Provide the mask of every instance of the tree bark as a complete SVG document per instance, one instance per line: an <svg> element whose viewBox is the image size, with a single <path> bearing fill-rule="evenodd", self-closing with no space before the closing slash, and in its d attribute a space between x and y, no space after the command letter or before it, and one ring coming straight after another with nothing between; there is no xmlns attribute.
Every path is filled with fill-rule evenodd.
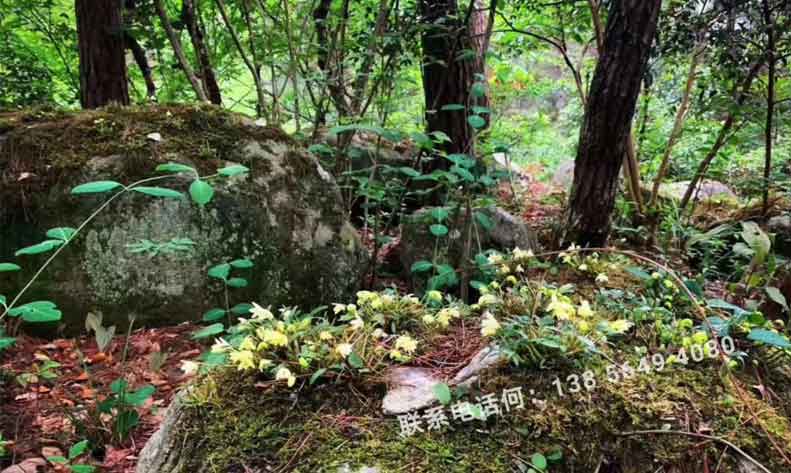
<svg viewBox="0 0 791 473"><path fill-rule="evenodd" d="M472 155L474 151L474 135L467 121L469 111L466 107L474 104L471 100L471 92L476 73L481 74L480 63L476 58L459 58L460 54L465 50L472 50L474 46L470 40L468 24L471 11L467 12L466 18L462 18L456 0L421 0L419 6L424 29L421 40L423 52L423 84L425 100L427 128L428 132L443 132L450 138L450 142L444 144L444 150L448 153L463 153ZM459 105L466 106L464 110L441 110L445 105ZM444 160L435 160L435 167L446 167L448 162Z"/></svg>
<svg viewBox="0 0 791 473"><path fill-rule="evenodd" d="M198 19L198 13L196 9L194 0L183 0L182 7L182 20L187 28L194 49L197 57L203 85L207 96L210 102L217 105L222 105L222 100L221 93L211 62L210 56L205 41L205 37L203 29Z"/></svg>
<svg viewBox="0 0 791 473"><path fill-rule="evenodd" d="M124 34L126 45L132 53L134 59L145 81L147 92L147 98L152 101L156 100L156 85L152 76L152 70L148 62L145 49L141 46L134 36L127 30Z"/></svg>
<svg viewBox="0 0 791 473"><path fill-rule="evenodd" d="M769 195L771 180L771 173L773 146L773 127L775 100L776 77L775 42L775 24L773 20L771 7L768 0L763 0L764 20L767 31L767 63L768 67L766 121L765 126L765 158L762 203L762 210L764 215L768 214L769 206Z"/></svg>
<svg viewBox="0 0 791 473"><path fill-rule="evenodd" d="M125 58L125 47L123 34L122 9L122 0L75 0L80 65L80 99L82 107L88 109L100 107L113 102L123 105L129 105L128 79Z"/></svg>
<svg viewBox="0 0 791 473"><path fill-rule="evenodd" d="M569 202L565 217L566 227L561 238L562 245L574 242L583 246L605 246L609 235L613 208L618 187L618 178L630 138L632 121L651 46L656 33L662 0L614 0L611 5L603 47L592 81L576 158L574 178Z"/></svg>

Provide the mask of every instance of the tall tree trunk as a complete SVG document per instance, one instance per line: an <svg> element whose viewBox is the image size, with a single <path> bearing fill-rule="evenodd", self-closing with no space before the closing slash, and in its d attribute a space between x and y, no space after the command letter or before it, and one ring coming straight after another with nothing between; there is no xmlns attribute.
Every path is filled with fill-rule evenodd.
<svg viewBox="0 0 791 473"><path fill-rule="evenodd" d="M428 132L444 132L452 140L444 145L444 150L449 153L474 153L474 135L467 121L468 110L442 110L445 105L475 105L470 103L472 85L475 80L475 74L484 72L476 69L476 59L461 55L462 51L472 49L467 24L469 15L459 11L456 0L421 0L419 6L424 29L421 40L423 51L423 84L425 100L427 127ZM445 160L435 160L436 166L442 167L448 164Z"/></svg>
<svg viewBox="0 0 791 473"><path fill-rule="evenodd" d="M603 47L592 82L580 137L575 165L574 181L565 218L566 222L565 235L561 235L561 244L574 243L585 246L602 246L606 244L609 233L621 166L627 151L636 104L658 22L661 0L614 0L611 5Z"/></svg>
<svg viewBox="0 0 791 473"><path fill-rule="evenodd" d="M122 7L122 0L75 0L80 64L80 99L82 107L87 109L96 108L114 102L123 105L129 105L128 79L125 58L125 48L123 36Z"/></svg>
<svg viewBox="0 0 791 473"><path fill-rule="evenodd" d="M163 27L168 37L175 54L179 62L181 68L187 77L197 97L201 101L209 101L203 87L198 78L195 74L184 52L179 36L172 26L165 8L163 0L155 0L155 5Z"/></svg>
<svg viewBox="0 0 791 473"><path fill-rule="evenodd" d="M203 28L199 20L194 0L183 0L182 7L182 20L187 28L198 62L203 86L210 102L217 105L222 105L222 100L221 93L211 62L210 56L205 41Z"/></svg>
<svg viewBox="0 0 791 473"><path fill-rule="evenodd" d="M125 30L124 35L126 45L132 53L134 59L145 81L147 92L147 98L152 101L156 100L156 85L152 76L152 71L147 58L145 49L141 46L134 36L127 30Z"/></svg>
<svg viewBox="0 0 791 473"><path fill-rule="evenodd" d="M767 31L767 63L768 67L767 90L767 100L765 134L765 156L762 211L765 216L768 212L769 208L769 197L772 161L773 133L773 125L775 101L776 73L775 46L775 24L773 20L771 7L768 0L763 0L764 20Z"/></svg>

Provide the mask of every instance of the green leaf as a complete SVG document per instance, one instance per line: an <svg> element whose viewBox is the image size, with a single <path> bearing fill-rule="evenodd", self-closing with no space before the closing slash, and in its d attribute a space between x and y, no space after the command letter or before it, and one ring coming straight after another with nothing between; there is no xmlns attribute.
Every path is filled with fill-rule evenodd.
<svg viewBox="0 0 791 473"><path fill-rule="evenodd" d="M73 445L69 450L69 460L73 460L83 454L87 449L89 445L88 440L83 440Z"/></svg>
<svg viewBox="0 0 791 473"><path fill-rule="evenodd" d="M465 106L461 104L447 104L441 107L442 112L443 111L457 111L464 110Z"/></svg>
<svg viewBox="0 0 791 473"><path fill-rule="evenodd" d="M531 461L532 465L542 471L547 468L547 459L541 453L536 453L531 456Z"/></svg>
<svg viewBox="0 0 791 473"><path fill-rule="evenodd" d="M311 376L309 381L309 385L313 385L327 370L326 368L323 368L318 370Z"/></svg>
<svg viewBox="0 0 791 473"><path fill-rule="evenodd" d="M791 342L784 336L766 329L756 328L751 330L747 337L750 340L785 349L791 348Z"/></svg>
<svg viewBox="0 0 791 473"><path fill-rule="evenodd" d="M411 267L411 273L418 273L428 271L434 267L433 263L429 261L422 260L414 263Z"/></svg>
<svg viewBox="0 0 791 473"><path fill-rule="evenodd" d="M221 334L225 331L224 325L221 323L215 323L197 331L193 333L192 338L197 340L210 337Z"/></svg>
<svg viewBox="0 0 791 473"><path fill-rule="evenodd" d="M189 191L193 201L202 207L211 201L214 194L214 190L211 185L197 178L190 186Z"/></svg>
<svg viewBox="0 0 791 473"><path fill-rule="evenodd" d="M448 231L448 229L445 225L439 224L434 224L429 227L430 231L434 236L441 237L447 235Z"/></svg>
<svg viewBox="0 0 791 473"><path fill-rule="evenodd" d="M471 115L467 117L467 121L469 125L475 129L479 129L484 127L486 124L486 120L480 116L478 115Z"/></svg>
<svg viewBox="0 0 791 473"><path fill-rule="evenodd" d="M471 88L471 92L473 96L481 98L486 96L486 87L484 83L480 82L475 82Z"/></svg>
<svg viewBox="0 0 791 473"><path fill-rule="evenodd" d="M4 350L9 347L13 345L16 341L16 339L11 337L0 337L0 351Z"/></svg>
<svg viewBox="0 0 791 473"><path fill-rule="evenodd" d="M57 464L64 464L62 465L68 464L68 459L62 456L50 456L52 457L47 457L47 460L52 463Z"/></svg>
<svg viewBox="0 0 791 473"><path fill-rule="evenodd" d="M445 220L449 215L449 211L446 208L442 207L437 207L431 210L431 215L436 221L441 222Z"/></svg>
<svg viewBox="0 0 791 473"><path fill-rule="evenodd" d="M182 193L171 189L159 187L147 186L139 186L131 188L132 191L144 194L155 197L167 198L180 199L184 197Z"/></svg>
<svg viewBox="0 0 791 473"><path fill-rule="evenodd" d="M122 391L126 391L128 387L128 384L126 380L122 378L118 378L112 382L110 386L111 392L119 395Z"/></svg>
<svg viewBox="0 0 791 473"><path fill-rule="evenodd" d="M422 174L421 173L412 168L404 166L403 167L399 167L399 171L404 174L412 178L418 177Z"/></svg>
<svg viewBox="0 0 791 473"><path fill-rule="evenodd" d="M782 307L787 311L789 310L788 302L785 297L778 288L769 286L765 288L765 290L770 299Z"/></svg>
<svg viewBox="0 0 791 473"><path fill-rule="evenodd" d="M232 278L227 281L227 285L230 287L237 288L243 288L248 286L248 282L247 279L243 278L235 277L237 278Z"/></svg>
<svg viewBox="0 0 791 473"><path fill-rule="evenodd" d="M15 264L11 263L0 263L0 272L8 272L17 271L21 270L21 267Z"/></svg>
<svg viewBox="0 0 791 473"><path fill-rule="evenodd" d="M33 255L42 253L50 251L56 248L64 243L63 240L46 240L42 242L28 247L26 247L21 249L15 252L15 256L28 255Z"/></svg>
<svg viewBox="0 0 791 473"><path fill-rule="evenodd" d="M156 390L154 386L150 385L146 385L134 392L127 394L124 398L124 402L129 405L137 407L142 407L149 398L151 398Z"/></svg>
<svg viewBox="0 0 791 473"><path fill-rule="evenodd" d="M77 186L71 190L71 194L82 194L101 193L109 191L123 186L122 184L114 181L95 181L93 182L86 183Z"/></svg>
<svg viewBox="0 0 791 473"><path fill-rule="evenodd" d="M21 316L24 321L32 323L38 323L51 322L60 320L62 315L61 311L57 309L55 303L48 301L34 301L12 309L8 312L10 316Z"/></svg>
<svg viewBox="0 0 791 473"><path fill-rule="evenodd" d="M465 180L469 182L474 182L475 180L474 175L464 168L459 166L452 166L450 170L454 173L458 175Z"/></svg>
<svg viewBox="0 0 791 473"><path fill-rule="evenodd" d="M249 172L249 168L245 166L241 165L232 165L218 169L218 173L222 175L227 177L231 177L245 173Z"/></svg>
<svg viewBox="0 0 791 473"><path fill-rule="evenodd" d="M476 221L486 230L489 231L493 229L495 225L493 221L489 217L489 216L482 212L476 212L475 217Z"/></svg>
<svg viewBox="0 0 791 473"><path fill-rule="evenodd" d="M76 229L69 227L57 227L47 231L46 236L53 239L57 239L61 240L66 241L72 238L76 232Z"/></svg>
<svg viewBox="0 0 791 473"><path fill-rule="evenodd" d="M364 363L360 356L355 352L354 351L349 354L349 355L347 359L350 365L351 366L356 369L361 369L364 365Z"/></svg>
<svg viewBox="0 0 791 473"><path fill-rule="evenodd" d="M240 303L231 308L231 312L237 315L244 315L249 313L252 308L252 304L246 303Z"/></svg>
<svg viewBox="0 0 791 473"><path fill-rule="evenodd" d="M624 269L630 274L643 281L652 279L651 275L642 269L637 267L628 267Z"/></svg>
<svg viewBox="0 0 791 473"><path fill-rule="evenodd" d="M231 265L228 263L223 263L213 267L208 270L208 276L214 278L226 281L231 269Z"/></svg>
<svg viewBox="0 0 791 473"><path fill-rule="evenodd" d="M96 467L90 465L84 464L72 464L68 466L71 473L96 473Z"/></svg>
<svg viewBox="0 0 791 473"><path fill-rule="evenodd" d="M245 258L246 259L237 259L230 262L230 265L238 269L248 269L253 267L254 263L250 260Z"/></svg>
<svg viewBox="0 0 791 473"><path fill-rule="evenodd" d="M197 171L193 168L189 166L183 164L170 162L166 164L161 164L156 167L156 171L161 172L177 173L184 172L192 173L197 174Z"/></svg>
<svg viewBox="0 0 791 473"><path fill-rule="evenodd" d="M432 389L434 394L441 404L446 405L450 403L451 399L451 393L450 389L447 384L443 383L439 383L434 385Z"/></svg>
<svg viewBox="0 0 791 473"><path fill-rule="evenodd" d="M225 316L226 312L225 310L218 308L213 308L203 314L202 320L206 322L213 322L222 318Z"/></svg>
<svg viewBox="0 0 791 473"><path fill-rule="evenodd" d="M473 106L472 109L473 113L478 114L476 115L490 114L491 110L487 107L479 106Z"/></svg>

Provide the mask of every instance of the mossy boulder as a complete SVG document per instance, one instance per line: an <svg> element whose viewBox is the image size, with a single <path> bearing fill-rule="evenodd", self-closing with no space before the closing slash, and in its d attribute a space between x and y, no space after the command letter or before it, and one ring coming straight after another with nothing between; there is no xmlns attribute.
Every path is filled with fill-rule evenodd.
<svg viewBox="0 0 791 473"><path fill-rule="evenodd" d="M75 113L41 111L0 115L0 195L5 206L0 211L0 261L12 261L24 267L20 273L0 273L0 293L13 297L47 258L47 254L14 258L14 251L45 239L46 230L56 227L77 227L112 194L72 195L69 190L83 182L109 179L127 184L156 175L155 166L172 161L192 166L205 176L233 163L249 167L249 174L210 180L215 192L212 201L203 208L191 202L186 193L193 176L181 173L146 185L166 187L185 193L184 199L163 199L135 193L123 194L100 213L51 264L20 302L45 299L58 303L68 328L81 328L86 312L102 311L105 322L124 324L130 314L136 314L138 323L166 324L199 319L205 310L226 304L223 284L206 276L208 267L239 258L250 258L255 267L236 271L249 282L248 286L230 291L230 304L254 301L264 304L311 307L347 297L355 288L366 256L354 229L346 221L336 183L311 155L279 130L257 126L246 118L209 106L122 107ZM190 252L134 252L134 245L146 240L158 246L178 238L194 241Z"/></svg>

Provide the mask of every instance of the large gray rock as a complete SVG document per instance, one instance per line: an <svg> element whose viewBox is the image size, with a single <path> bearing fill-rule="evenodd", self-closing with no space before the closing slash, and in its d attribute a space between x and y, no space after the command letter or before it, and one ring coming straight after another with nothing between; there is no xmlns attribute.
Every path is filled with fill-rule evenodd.
<svg viewBox="0 0 791 473"><path fill-rule="evenodd" d="M192 165L204 176L235 162L251 168L248 175L213 179L214 198L204 209L185 199L165 199L134 193L121 196L97 216L52 263L21 301L51 299L62 309L67 327L81 328L86 312L101 311L106 322L123 324L130 314L136 314L138 323L165 324L198 319L209 308L225 305L222 283L207 277L208 267L242 257L254 261L253 269L235 269L231 275L248 279L248 287L230 290L230 304L254 301L264 304L310 307L345 299L354 289L367 257L353 228L346 222L338 186L313 157L278 130L246 125L238 116L211 108L128 109L77 113L61 120L16 124L6 135L5 145L0 150L0 164L4 204L0 212L0 261L15 261L25 268L21 273L0 273L3 294L13 296L43 262L47 255L14 257L14 250L42 241L47 230L58 226L76 227L110 195L70 195L73 186L93 180L115 180L126 184L158 174L154 169L158 164L172 161ZM134 253L129 246L144 240L163 245L175 238L191 239L195 244L190 252ZM193 177L182 174L149 184L186 192ZM52 143L53 137L69 133L79 134L80 143ZM61 162L69 152L68 163ZM78 153L70 147L81 146Z"/></svg>
<svg viewBox="0 0 791 473"><path fill-rule="evenodd" d="M775 234L775 251L786 256L791 256L791 213L770 218L767 225L769 232Z"/></svg>
<svg viewBox="0 0 791 473"><path fill-rule="evenodd" d="M535 234L522 220L502 209L495 207L481 210L494 225L488 232L476 220L476 227L473 232L472 257L477 252L477 248L502 250L506 251L518 247L524 250L538 251L538 242ZM430 225L436 222L432 216L432 208L423 208L403 218L401 228L401 252L400 257L403 268L408 272L414 263L421 260L433 260L435 248L435 238L430 231ZM443 222L449 229L448 234L443 237L438 248L438 259L457 267L463 253L465 221L464 215L451 215ZM417 278L412 286L420 285Z"/></svg>
<svg viewBox="0 0 791 473"><path fill-rule="evenodd" d="M738 199L737 195L726 185L720 182L711 180L705 180L699 183L697 190L692 196L701 201ZM660 185L658 197L671 200L680 201L683 197L691 181L679 181L677 182L664 183Z"/></svg>

